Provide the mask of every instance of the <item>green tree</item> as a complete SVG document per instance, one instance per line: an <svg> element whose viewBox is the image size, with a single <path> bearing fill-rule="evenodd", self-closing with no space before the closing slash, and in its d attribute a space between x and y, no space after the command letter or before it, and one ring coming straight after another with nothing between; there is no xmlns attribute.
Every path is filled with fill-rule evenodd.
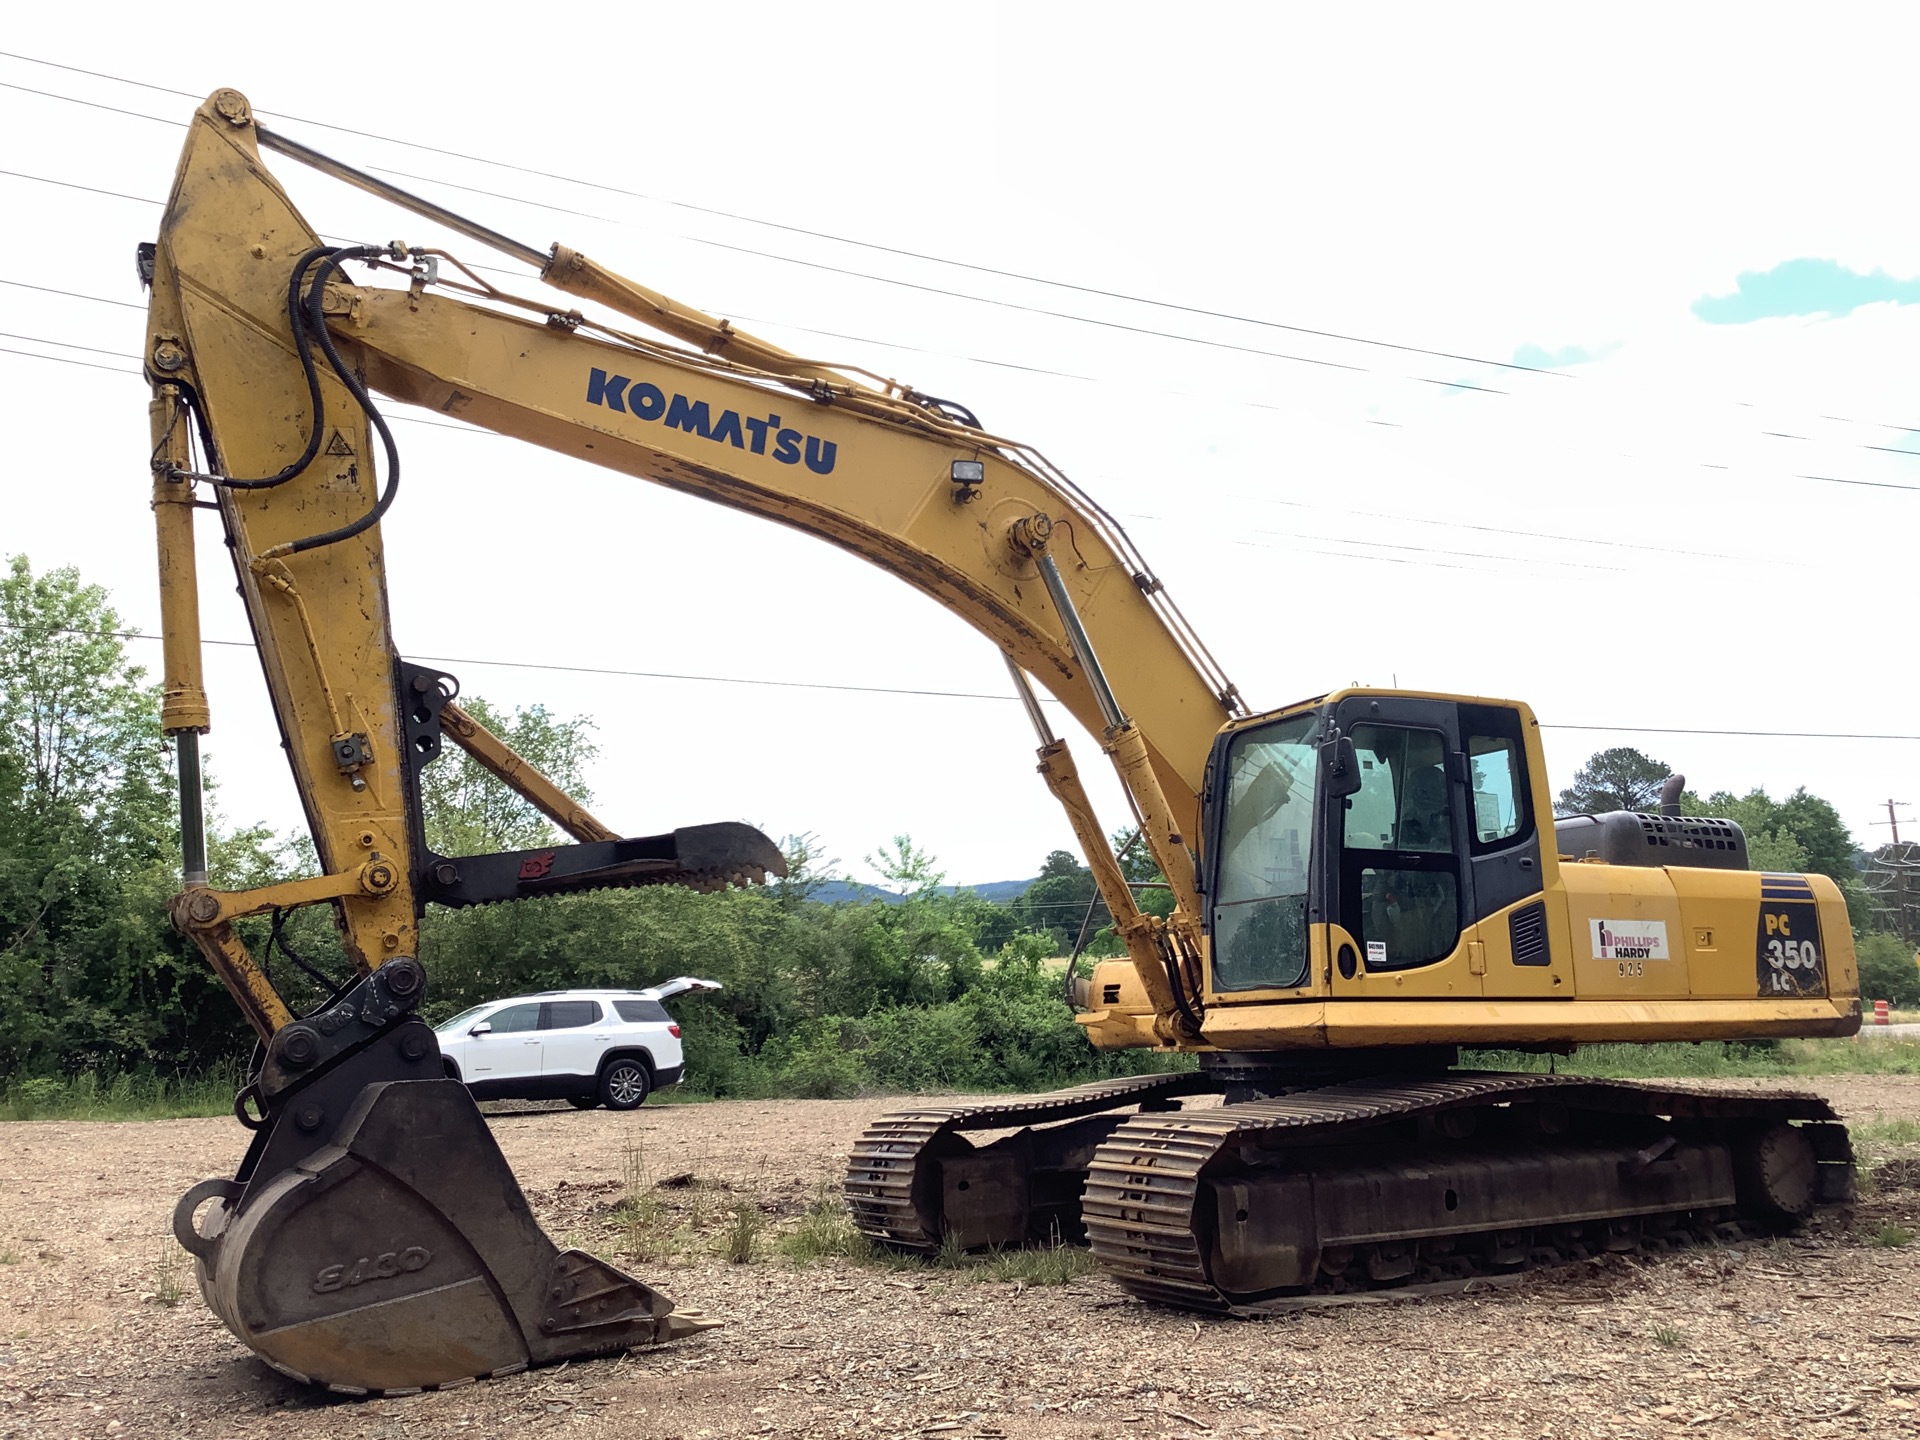
<svg viewBox="0 0 1920 1440"><path fill-rule="evenodd" d="M1047 855L1034 882L1010 906L1020 927L1049 936L1054 954L1071 954L1083 934L1088 949L1112 927L1112 918L1103 900L1099 899L1092 871L1068 851L1058 850Z"/></svg>
<svg viewBox="0 0 1920 1440"><path fill-rule="evenodd" d="M916 847L908 836L901 835L866 859L868 864L905 893L898 903L871 902L862 908L865 922L848 948L851 985L863 994L865 1010L891 1005L937 1004L956 997L979 979L984 965L974 935L990 907L971 892L943 889L944 876L930 852ZM841 1013L864 1013L852 996L842 1001Z"/></svg>
<svg viewBox="0 0 1920 1440"><path fill-rule="evenodd" d="M1559 794L1556 809L1562 815L1606 813L1619 810L1648 811L1656 807L1663 783L1672 772L1668 766L1631 747L1615 747L1596 753L1577 771L1572 785Z"/></svg>
<svg viewBox="0 0 1920 1440"><path fill-rule="evenodd" d="M1861 1000L1869 1008L1874 1000L1886 1000L1898 1008L1920 1007L1920 967L1911 948L1897 936L1884 933L1872 933L1861 937L1857 946Z"/></svg>
<svg viewBox="0 0 1920 1440"><path fill-rule="evenodd" d="M181 989L206 991L208 978L198 967L188 972L183 951L165 922L164 903L173 883L174 834L167 748L158 725L159 693L124 654L123 623L100 586L86 585L70 566L35 577L25 556L14 556L0 588L0 1070L41 1070L93 1061L118 1065L149 1054L177 1022Z"/></svg>
<svg viewBox="0 0 1920 1440"><path fill-rule="evenodd" d="M429 846L442 855L467 855L536 848L550 844L557 838L552 822L451 742L422 774L422 809ZM590 736L592 722L584 716L562 721L538 704L504 713L477 695L460 701L465 710L581 805L590 805L593 796L584 783L584 770L599 753Z"/></svg>
<svg viewBox="0 0 1920 1440"><path fill-rule="evenodd" d="M1863 931L1871 925L1871 905L1856 865L1854 842L1833 804L1801 787L1779 802L1757 787L1741 796L1722 790L1703 799L1689 793L1682 796L1682 809L1688 813L1730 818L1740 825L1747 839L1750 867L1755 870L1823 874L1834 880L1847 900L1851 921L1856 931Z"/></svg>
<svg viewBox="0 0 1920 1440"><path fill-rule="evenodd" d="M1135 901L1144 912L1164 918L1171 915L1175 907L1175 899L1158 864L1145 840L1134 830L1115 832L1110 839L1124 876L1134 888Z"/></svg>

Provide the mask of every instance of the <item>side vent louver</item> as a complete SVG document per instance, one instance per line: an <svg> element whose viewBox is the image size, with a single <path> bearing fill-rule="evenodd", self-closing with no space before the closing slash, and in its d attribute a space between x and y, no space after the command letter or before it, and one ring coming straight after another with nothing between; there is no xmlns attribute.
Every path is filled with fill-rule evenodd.
<svg viewBox="0 0 1920 1440"><path fill-rule="evenodd" d="M1552 963L1547 931L1546 909L1543 902L1535 902L1512 913L1510 920L1510 944L1513 963L1517 966L1545 967Z"/></svg>

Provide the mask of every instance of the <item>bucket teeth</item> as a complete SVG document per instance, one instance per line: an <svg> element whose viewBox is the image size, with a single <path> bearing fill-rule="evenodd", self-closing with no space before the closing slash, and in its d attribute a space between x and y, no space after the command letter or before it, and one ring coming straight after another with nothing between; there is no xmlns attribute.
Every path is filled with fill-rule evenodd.
<svg viewBox="0 0 1920 1440"><path fill-rule="evenodd" d="M690 1310L675 1310L661 1319L656 1341L663 1343L720 1327L723 1322L709 1317L698 1311Z"/></svg>

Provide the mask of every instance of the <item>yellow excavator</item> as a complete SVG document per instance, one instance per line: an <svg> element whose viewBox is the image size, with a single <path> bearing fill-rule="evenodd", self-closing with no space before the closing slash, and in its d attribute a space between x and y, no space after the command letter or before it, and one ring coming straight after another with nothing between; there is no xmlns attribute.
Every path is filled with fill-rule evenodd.
<svg viewBox="0 0 1920 1440"><path fill-rule="evenodd" d="M195 1185L173 1215L209 1305L254 1352L285 1372L352 1393L410 1391L675 1338L707 1323L617 1268L549 1241L419 1011L430 982L417 956L424 907L487 904L614 885L750 883L783 871L780 851L749 826L707 823L638 839L609 830L459 707L454 676L402 659L390 630L379 520L396 500L401 460L375 393L795 527L866 558L963 617L1001 649L1039 737L1040 774L1065 808L1128 953L1078 984L1079 1019L1094 1046L1194 1054L1197 1069L1101 1082L1052 1095L907 1110L876 1123L854 1149L845 1187L858 1224L879 1242L910 1251L1086 1238L1105 1271L1134 1294L1201 1310L1247 1313L1348 1291L1478 1284L1551 1259L1786 1227L1852 1193L1848 1135L1820 1099L1460 1069L1460 1046L1564 1052L1588 1042L1848 1035L1859 1027L1856 971L1843 897L1825 877L1751 873L1737 826L1665 813L1553 819L1537 721L1515 701L1356 688L1252 714L1117 524L1034 449L987 431L969 410L877 375L802 358L612 272L570 248L534 249L262 127L242 94L221 89L195 113L156 242L139 250L151 297L145 350L166 667L163 723L178 745L185 883L171 914L231 991L260 1038L235 1114L253 1138L236 1175ZM323 873L240 893L209 888L197 742L211 721L201 671L193 515L216 507ZM263 149L304 163L527 266L555 293L512 294L436 248L323 243L261 160ZM550 817L575 843L511 854L446 856L431 851L421 822L420 777L450 740ZM1140 910L1032 679L1101 741L1176 904L1165 920ZM328 905L356 975L308 1014L292 1014L233 922Z"/></svg>

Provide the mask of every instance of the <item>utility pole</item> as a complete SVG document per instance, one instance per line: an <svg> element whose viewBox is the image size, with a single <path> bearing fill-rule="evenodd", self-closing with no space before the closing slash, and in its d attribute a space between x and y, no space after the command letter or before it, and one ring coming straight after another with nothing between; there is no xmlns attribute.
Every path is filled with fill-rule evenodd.
<svg viewBox="0 0 1920 1440"><path fill-rule="evenodd" d="M1889 819L1872 822L1874 826L1890 828L1892 841L1878 849L1869 862L1865 883L1877 914L1892 925L1907 944L1920 943L1920 846L1910 842L1903 845L1899 837L1897 808L1907 803L1891 799L1885 802Z"/></svg>

